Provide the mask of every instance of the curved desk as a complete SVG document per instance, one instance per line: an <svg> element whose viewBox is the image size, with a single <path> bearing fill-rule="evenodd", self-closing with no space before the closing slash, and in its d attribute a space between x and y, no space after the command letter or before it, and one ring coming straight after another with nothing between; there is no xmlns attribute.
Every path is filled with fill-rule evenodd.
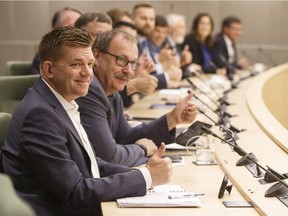
<svg viewBox="0 0 288 216"><path fill-rule="evenodd" d="M227 145L216 141L215 152L215 156L218 166L197 166L192 163L196 156L185 156L185 167L175 167L173 173L173 177L170 184L181 184L185 190L207 194L200 198L203 206L199 208L118 208L116 202L106 202L101 204L102 206L103 215L132 215L136 214L140 216L161 215L197 215L202 216L219 215L248 215L250 216L255 215L284 216L288 215L288 208L275 197L269 198L264 197L265 192L273 183L262 185L258 182L259 178L254 178L252 174L244 166L238 167L234 164L241 158ZM247 130L238 134L240 139L237 142L245 151L254 153L262 166L268 165L276 170L280 173L288 172L288 160L287 153L284 148L268 135L264 129L259 124L255 116L260 113L259 109L255 115L249 101L254 94L254 101L258 101L256 93L254 89L255 83L259 84L267 75L273 75L268 71L253 77L242 81L237 89L231 91L228 96L230 102L235 104L227 107L227 112L239 115L230 119L231 124L241 129ZM144 98L138 103L128 109L129 113L136 117L152 118L159 117L173 108L159 109L149 109L152 103L165 104L160 95L157 91L155 94ZM226 192L222 199L218 199L217 196L224 173L229 174L229 179L234 186L230 195ZM250 201L254 204L255 208L225 208L221 201L230 200L237 201L246 200ZM198 120L211 123L206 117L199 115ZM217 133L218 129L216 127L212 130ZM212 112L208 114L216 119ZM253 94L248 93L252 87ZM273 136L279 138L278 135L273 133Z"/></svg>
<svg viewBox="0 0 288 216"><path fill-rule="evenodd" d="M228 111L239 115L230 119L230 123L242 129L247 130L238 134L240 139L236 142L247 152L253 152L258 160L258 163L264 167L269 166L281 174L288 172L288 167L287 146L288 136L287 129L282 126L271 113L268 107L269 105L267 101L272 100L271 97L275 97L276 91L280 91L281 84L275 84L275 80L283 79L283 76L288 77L287 74L288 64L273 68L247 80L241 82L237 89L236 89L229 94L229 101L233 102L236 104L228 107ZM216 150L216 158L223 171L230 174L230 179L233 183L246 199L253 202L258 212L262 215L288 215L288 208L275 197L270 198L264 197L266 190L276 183L271 183L262 185L258 182L259 178L255 178L244 166L239 167L235 166L236 162L241 158L234 152L232 152L230 147L223 144L218 144ZM274 93L269 95L269 91Z"/></svg>
<svg viewBox="0 0 288 216"><path fill-rule="evenodd" d="M252 81L247 91L247 102L251 113L260 126L282 149L288 153L288 88L288 63L271 69L267 71L256 79Z"/></svg>

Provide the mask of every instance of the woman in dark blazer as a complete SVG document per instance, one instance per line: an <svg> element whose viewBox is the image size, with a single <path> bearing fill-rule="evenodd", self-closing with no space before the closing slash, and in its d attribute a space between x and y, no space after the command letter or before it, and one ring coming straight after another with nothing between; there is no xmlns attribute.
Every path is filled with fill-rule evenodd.
<svg viewBox="0 0 288 216"><path fill-rule="evenodd" d="M214 37L212 36L214 25L212 17L207 13L200 13L194 18L191 30L191 33L186 36L182 46L183 49L185 45L189 45L190 52L192 53L193 57L193 63L197 64L202 67L202 70L206 73L221 73L222 69L218 70L215 65L212 61L211 56L211 49L213 45L214 41Z"/></svg>

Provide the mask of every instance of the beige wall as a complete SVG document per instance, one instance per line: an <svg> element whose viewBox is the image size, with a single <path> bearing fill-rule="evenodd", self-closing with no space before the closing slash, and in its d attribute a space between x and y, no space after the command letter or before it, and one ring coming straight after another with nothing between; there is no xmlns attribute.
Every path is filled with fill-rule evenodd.
<svg viewBox="0 0 288 216"><path fill-rule="evenodd" d="M244 24L244 33L238 45L240 52L244 50L253 63L258 60L272 65L271 56L277 64L287 62L288 54L288 29L287 25L288 15L288 2L282 1L172 1L149 1L155 8L157 13L164 15L170 12L183 13L187 19L187 28L190 29L192 19L199 12L207 12L211 14L215 23L215 33L219 31L222 19L226 16L231 15L235 15L241 18ZM134 1L32 1L1 1L0 4L0 70L0 75L3 74L5 62L9 60L32 60L37 49L37 45L43 34L51 29L51 18L54 12L63 7L68 6L77 8L84 12L89 12L94 10L105 11L115 7L131 11L136 2ZM259 47L263 48L266 54L263 54L257 50Z"/></svg>

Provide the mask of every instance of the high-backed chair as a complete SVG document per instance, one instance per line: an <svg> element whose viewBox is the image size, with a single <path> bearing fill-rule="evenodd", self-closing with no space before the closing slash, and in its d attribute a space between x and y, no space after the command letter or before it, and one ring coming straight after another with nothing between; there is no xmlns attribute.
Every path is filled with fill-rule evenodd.
<svg viewBox="0 0 288 216"><path fill-rule="evenodd" d="M30 75L32 70L32 62L30 61L7 61L5 65L5 75L10 76L26 75Z"/></svg>
<svg viewBox="0 0 288 216"><path fill-rule="evenodd" d="M40 75L23 75L21 76L0 76L0 112L6 112L12 114L13 114L16 108L20 102L23 98L29 88L34 84L36 80Z"/></svg>
<svg viewBox="0 0 288 216"><path fill-rule="evenodd" d="M8 175L2 174L0 174L0 215L3 216L33 216L37 215L35 213L29 204L19 197L14 188L11 180Z"/></svg>

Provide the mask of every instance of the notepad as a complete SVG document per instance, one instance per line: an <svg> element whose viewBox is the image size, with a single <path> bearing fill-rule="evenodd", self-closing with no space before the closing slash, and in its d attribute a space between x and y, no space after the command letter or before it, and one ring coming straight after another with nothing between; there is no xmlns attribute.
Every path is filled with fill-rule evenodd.
<svg viewBox="0 0 288 216"><path fill-rule="evenodd" d="M129 197L125 198L117 199L118 206L122 208L131 207L137 208L138 207L193 207L200 207L201 205L200 201L198 197L181 198L177 199L169 199L168 197L172 195L183 194L188 193L179 185L160 185L162 186L157 186L151 190L148 190L146 195L145 196L133 197Z"/></svg>

